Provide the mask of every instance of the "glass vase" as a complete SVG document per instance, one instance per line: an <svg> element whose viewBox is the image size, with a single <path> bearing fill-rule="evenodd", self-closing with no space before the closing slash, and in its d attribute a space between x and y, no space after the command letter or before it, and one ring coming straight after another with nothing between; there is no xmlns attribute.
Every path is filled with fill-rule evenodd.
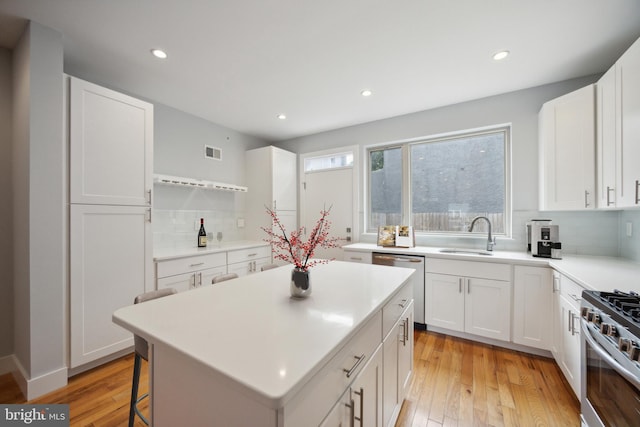
<svg viewBox="0 0 640 427"><path fill-rule="evenodd" d="M311 286L310 277L310 271L298 268L293 268L291 275L290 292L292 297L297 298L305 298L310 295L312 290Z"/></svg>

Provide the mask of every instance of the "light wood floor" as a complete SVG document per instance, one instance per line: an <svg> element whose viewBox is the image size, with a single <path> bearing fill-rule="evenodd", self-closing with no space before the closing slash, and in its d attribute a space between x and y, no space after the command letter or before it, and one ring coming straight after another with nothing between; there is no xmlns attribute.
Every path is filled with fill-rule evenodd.
<svg viewBox="0 0 640 427"><path fill-rule="evenodd" d="M414 376L410 391L400 413L397 426L461 426L579 426L579 404L554 361L550 359L538 357L425 331L415 331ZM133 358L132 355L71 378L67 387L28 403L70 403L71 426L127 426ZM0 376L0 403L26 403L11 375ZM147 368L143 363L141 382L141 393L146 392ZM136 426L144 426L140 420L136 418ZM140 406L146 414L146 403Z"/></svg>

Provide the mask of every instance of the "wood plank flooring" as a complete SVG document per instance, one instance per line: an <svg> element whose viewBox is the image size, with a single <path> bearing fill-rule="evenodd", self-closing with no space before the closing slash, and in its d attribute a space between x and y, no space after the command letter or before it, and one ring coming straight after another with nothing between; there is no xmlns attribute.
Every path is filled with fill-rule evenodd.
<svg viewBox="0 0 640 427"><path fill-rule="evenodd" d="M396 427L415 426L435 427L440 426L579 426L579 404L559 369L553 360L529 355L426 331L415 331L414 376L410 390L399 416ZM131 355L71 378L67 387L28 403L68 403L70 407L71 426L127 426L133 359ZM11 375L0 376L0 403L26 403ZM147 392L147 367L145 362L142 370L140 392ZM148 410L146 401L141 407L144 414ZM142 422L136 418L136 426L144 426Z"/></svg>

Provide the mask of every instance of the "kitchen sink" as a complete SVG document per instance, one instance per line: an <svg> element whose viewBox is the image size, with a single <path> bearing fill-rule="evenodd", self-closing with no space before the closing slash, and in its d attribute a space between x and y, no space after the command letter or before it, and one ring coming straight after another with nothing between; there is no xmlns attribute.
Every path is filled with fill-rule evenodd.
<svg viewBox="0 0 640 427"><path fill-rule="evenodd" d="M440 253L455 254L463 254L467 255L469 254L474 255L491 256L494 254L492 253L484 250L464 249L440 249L439 251Z"/></svg>

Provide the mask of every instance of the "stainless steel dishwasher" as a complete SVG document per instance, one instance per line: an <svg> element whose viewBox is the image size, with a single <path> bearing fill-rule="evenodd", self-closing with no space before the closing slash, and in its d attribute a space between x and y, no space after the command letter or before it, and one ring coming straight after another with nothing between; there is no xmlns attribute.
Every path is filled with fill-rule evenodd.
<svg viewBox="0 0 640 427"><path fill-rule="evenodd" d="M413 284L414 306L414 323L425 325L425 260L424 256L420 256L399 254L382 253L372 252L372 264L403 267L406 268L412 268L417 271L412 275L411 280Z"/></svg>

